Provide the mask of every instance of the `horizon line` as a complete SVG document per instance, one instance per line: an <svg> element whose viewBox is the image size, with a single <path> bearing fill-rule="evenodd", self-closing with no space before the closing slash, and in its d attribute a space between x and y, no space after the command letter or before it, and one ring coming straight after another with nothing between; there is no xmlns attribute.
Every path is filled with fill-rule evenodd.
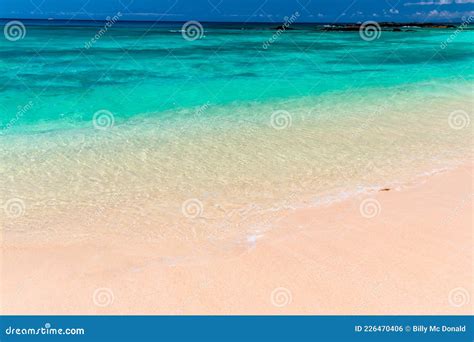
<svg viewBox="0 0 474 342"><path fill-rule="evenodd" d="M54 21L77 22L106 22L110 20L106 19L74 19L52 18L36 18L0 17L0 20L3 20L34 21L32 20L50 22ZM284 23L285 21L234 21L224 21L202 20L194 20L201 23L226 24L276 24L276 25ZM370 20L381 24L386 23L409 24L421 24L426 25L431 23L444 24L462 23L462 20L458 21L416 21L384 21ZM193 20L143 20L125 19L127 20L120 20L117 22L152 23L185 23ZM292 25L305 24L327 24L331 25L342 24L359 24L365 22L360 20L359 21L333 22L316 21L298 22L293 23Z"/></svg>

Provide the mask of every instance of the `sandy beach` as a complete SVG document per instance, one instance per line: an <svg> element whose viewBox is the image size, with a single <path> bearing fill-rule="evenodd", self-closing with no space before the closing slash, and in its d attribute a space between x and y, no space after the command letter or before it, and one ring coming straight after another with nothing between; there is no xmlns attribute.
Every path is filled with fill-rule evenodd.
<svg viewBox="0 0 474 342"><path fill-rule="evenodd" d="M473 341L474 304L474 96L474 0L417 2L335 1L92 1L88 0L44 1L3 0L0 6L0 266L0 340L69 338L84 341L248 342Z"/></svg>
<svg viewBox="0 0 474 342"><path fill-rule="evenodd" d="M198 258L181 257L175 252L190 249L208 250L206 244L198 240L181 241L179 247L174 239L155 241L111 233L94 241L78 239L69 244L17 239L22 234L2 229L1 296L1 314L349 314L473 314L473 189L472 165L467 165L427 177L424 182L398 189L387 189L326 206L282 212L275 228L240 245L234 246L224 253L204 253Z"/></svg>

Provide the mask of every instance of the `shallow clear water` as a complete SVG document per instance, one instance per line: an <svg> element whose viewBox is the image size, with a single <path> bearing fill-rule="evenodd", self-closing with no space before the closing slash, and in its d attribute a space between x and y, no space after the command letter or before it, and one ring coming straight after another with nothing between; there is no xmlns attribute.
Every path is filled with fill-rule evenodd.
<svg viewBox="0 0 474 342"><path fill-rule="evenodd" d="M287 208L324 203L369 189L402 185L416 180L418 176L456 165L472 158L473 61L474 31L466 29L458 33L444 49L440 47L455 31L418 29L414 32L382 32L380 38L370 42L362 40L357 32L320 32L309 26L299 26L297 30L285 32L265 50L263 46L275 32L265 25L252 27L204 25L204 38L194 41L183 40L179 24L117 24L88 49L84 46L101 29L87 24L73 27L36 25L26 22L26 37L18 41L0 40L0 113L1 191L3 204L12 198L21 198L26 209L21 221L8 222L10 229L88 232L101 224L124 234L143 234L174 235L212 231L217 235L229 230L249 232L268 228L258 215ZM183 205L188 200L197 200L199 215L183 215Z"/></svg>

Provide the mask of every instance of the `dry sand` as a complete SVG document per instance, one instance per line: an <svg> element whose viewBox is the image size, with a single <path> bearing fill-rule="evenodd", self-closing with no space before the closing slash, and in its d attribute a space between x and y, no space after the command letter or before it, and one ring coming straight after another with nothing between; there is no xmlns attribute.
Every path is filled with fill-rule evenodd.
<svg viewBox="0 0 474 342"><path fill-rule="evenodd" d="M169 258L165 250L173 251L173 242L163 241L159 243L133 239L125 239L112 233L103 240L94 243L83 241L65 245L54 243L19 243L9 239L8 232L3 232L1 272L1 314L456 314L473 314L473 177L471 164L454 170L431 176L425 183L399 190L383 191L323 207L296 210L282 214L278 226L253 244L234 249L225 255L219 254L202 258ZM197 248L191 240L189 248Z"/></svg>

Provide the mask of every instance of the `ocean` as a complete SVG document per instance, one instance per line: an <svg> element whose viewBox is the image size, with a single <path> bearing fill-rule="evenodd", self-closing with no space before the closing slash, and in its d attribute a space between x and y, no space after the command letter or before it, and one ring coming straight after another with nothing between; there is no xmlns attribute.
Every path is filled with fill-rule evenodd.
<svg viewBox="0 0 474 342"><path fill-rule="evenodd" d="M192 23L193 32L182 28L183 23L115 23L22 21L18 31L0 38L0 199L9 219L3 221L8 229L46 238L92 238L110 231L127 236L138 234L152 238L175 237L181 239L243 239L271 229L277 213L297 208L323 205L386 188L394 190L420 183L428 176L472 160L472 133L474 32L470 26L453 29L410 28L406 33L383 29L368 37L358 32L326 32L315 24L297 25L284 30L270 24L244 24ZM20 216L8 208L13 203Z"/></svg>

